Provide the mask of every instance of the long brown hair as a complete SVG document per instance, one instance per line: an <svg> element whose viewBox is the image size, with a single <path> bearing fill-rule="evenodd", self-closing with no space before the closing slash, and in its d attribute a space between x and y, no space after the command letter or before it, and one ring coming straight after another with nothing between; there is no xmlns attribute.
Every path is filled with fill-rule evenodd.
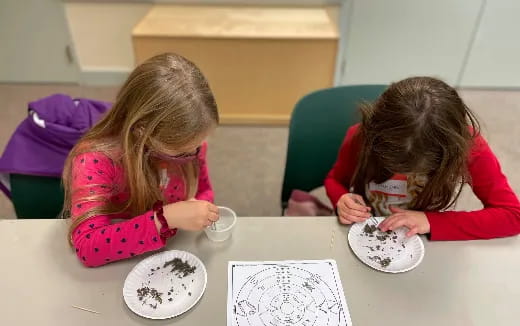
<svg viewBox="0 0 520 326"><path fill-rule="evenodd" d="M365 186L372 181L378 183L384 182L397 173L417 173L426 175L428 179L427 184L409 208L422 211L447 209L456 201L464 183L470 181L467 169L467 161L473 140L480 132L479 124L475 116L458 95L455 89L440 80L428 77L411 77L393 84L372 104L361 105L362 122L358 134L361 145L360 158L352 180L354 191L366 197Z"/></svg>
<svg viewBox="0 0 520 326"><path fill-rule="evenodd" d="M72 163L75 157L86 152L101 152L110 158L116 164L121 165L125 173L127 189L130 194L129 200L119 205L100 195L91 195L80 198L78 202L100 201L104 204L73 217L69 232L69 238L72 231L80 224L92 216L129 212L135 214L142 213L150 209L154 202L163 198L159 185L158 173L148 153L148 148L153 147L152 143L158 143L169 149L177 149L186 145L215 126L219 119L216 103L207 81L201 72L193 63L179 55L166 53L151 58L140 65L132 72L118 93L115 103L106 116L87 132L70 153L65 163L63 175L65 194L63 217L70 217L72 196L77 192L89 193L86 189L98 186L111 187L111 185L96 185L90 184L81 189L72 189ZM186 181L187 196L191 197L195 194L198 174L198 165L197 160L180 166ZM125 189L113 189L113 195Z"/></svg>

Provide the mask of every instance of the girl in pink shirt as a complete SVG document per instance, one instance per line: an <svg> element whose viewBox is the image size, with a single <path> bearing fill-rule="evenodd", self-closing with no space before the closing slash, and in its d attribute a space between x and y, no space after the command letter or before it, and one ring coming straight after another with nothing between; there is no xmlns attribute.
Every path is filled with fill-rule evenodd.
<svg viewBox="0 0 520 326"><path fill-rule="evenodd" d="M162 54L147 60L133 71L119 92L115 104L109 113L83 137L70 153L65 165L63 176L65 191L64 213L72 219L69 237L81 262L86 266L93 267L162 248L177 229L193 231L201 230L218 220L218 209L213 203L213 194L206 163L206 137L218 124L218 115L216 103L207 81L201 72L193 63L176 54Z"/></svg>

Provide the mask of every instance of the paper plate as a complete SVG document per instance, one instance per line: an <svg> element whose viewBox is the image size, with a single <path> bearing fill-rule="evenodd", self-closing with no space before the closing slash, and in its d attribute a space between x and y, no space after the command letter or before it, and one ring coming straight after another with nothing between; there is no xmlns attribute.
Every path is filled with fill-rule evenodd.
<svg viewBox="0 0 520 326"><path fill-rule="evenodd" d="M364 222L354 224L350 229L348 236L348 242L354 253L360 260L369 266L377 270L390 273L399 273L411 270L418 266L421 262L424 256L425 251L423 242L419 236L406 237L407 228L400 228L389 233L382 232L378 229L371 233L365 231L365 226L372 226L373 222L369 219ZM375 217L379 224L385 218L381 217Z"/></svg>
<svg viewBox="0 0 520 326"><path fill-rule="evenodd" d="M177 316L189 310L200 300L205 290L207 282L207 273L204 265L197 257L188 252L175 250L171 250L154 255L145 259L135 266L126 278L123 289L124 301L133 312L143 317L153 319L164 319Z"/></svg>

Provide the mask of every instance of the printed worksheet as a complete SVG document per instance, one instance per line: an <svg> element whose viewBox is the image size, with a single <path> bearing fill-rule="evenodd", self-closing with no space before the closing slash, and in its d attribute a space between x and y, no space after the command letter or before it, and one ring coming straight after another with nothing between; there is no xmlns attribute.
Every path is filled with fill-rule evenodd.
<svg viewBox="0 0 520 326"><path fill-rule="evenodd" d="M335 260L309 260L307 261L277 261L255 262L231 261L228 267L228 285L227 326L352 326L351 320Z"/></svg>

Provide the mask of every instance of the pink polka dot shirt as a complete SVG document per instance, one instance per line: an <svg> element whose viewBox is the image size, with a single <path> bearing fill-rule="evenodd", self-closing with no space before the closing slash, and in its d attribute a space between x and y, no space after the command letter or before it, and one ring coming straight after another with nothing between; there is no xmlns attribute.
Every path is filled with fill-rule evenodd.
<svg viewBox="0 0 520 326"><path fill-rule="evenodd" d="M127 213L112 215L100 215L89 218L75 229L72 234L72 240L77 256L85 266L92 267L131 257L147 252L159 249L165 246L165 240L162 240L155 224L154 213L150 206L150 210L138 216L131 216ZM71 215L74 218L91 209L103 205L105 200L115 203L124 203L130 196L126 187L125 174L123 168L101 152L87 152L75 157L72 163L72 192ZM186 200L185 192L186 186L177 166L165 164L161 168L160 174L161 180L161 189L168 203ZM200 169L196 199L213 202L214 196L210 182L206 162L207 146L204 142L198 155ZM85 201L80 199L90 195L102 197L99 201ZM119 223L113 220L125 220Z"/></svg>

